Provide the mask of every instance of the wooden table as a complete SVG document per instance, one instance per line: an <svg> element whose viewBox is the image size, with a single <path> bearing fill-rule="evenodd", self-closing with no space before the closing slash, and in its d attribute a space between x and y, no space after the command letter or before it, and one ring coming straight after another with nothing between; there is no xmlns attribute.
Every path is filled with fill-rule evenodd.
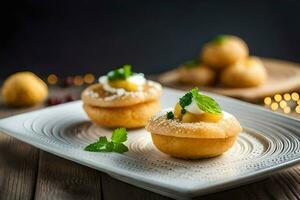
<svg viewBox="0 0 300 200"><path fill-rule="evenodd" d="M0 200L5 199L70 199L74 200L79 199L103 199L107 200L112 199L170 199L160 195L122 182L113 178L106 174L61 158L38 149L32 146L0 133ZM197 199L300 199L300 164L278 172L261 181L242 186L229 190L196 198ZM0 117L6 117L17 113L24 112L42 107L40 106L33 108L19 110L7 108L1 103L0 112ZM78 88L68 88L66 89L50 89L50 95L71 93L78 96L80 92Z"/></svg>

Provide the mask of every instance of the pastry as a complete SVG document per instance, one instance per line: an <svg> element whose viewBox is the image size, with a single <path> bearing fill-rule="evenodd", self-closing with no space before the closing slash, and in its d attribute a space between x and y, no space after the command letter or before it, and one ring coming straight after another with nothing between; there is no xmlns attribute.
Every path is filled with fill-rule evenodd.
<svg viewBox="0 0 300 200"><path fill-rule="evenodd" d="M194 159L214 157L222 154L232 147L235 142L238 135L242 130L241 126L234 116L222 110L215 100L208 96L201 94L197 88L195 88L180 98L173 111L162 111L152 117L146 127L147 131L151 133L153 144L161 151L171 156L186 159Z"/></svg>
<svg viewBox="0 0 300 200"><path fill-rule="evenodd" d="M204 63L204 64L208 65L213 68L218 69L226 68L227 66L231 65L241 59L243 59L247 57L249 53L249 51L246 43L240 38L235 36L227 35L222 35L217 37L213 40L206 44L204 46L201 53L201 59Z"/></svg>
<svg viewBox="0 0 300 200"><path fill-rule="evenodd" d="M139 73L132 73L130 65L124 65L123 67L112 71L106 75L99 78L99 83L91 85L82 92L83 108L92 121L100 125L111 128L116 127L133 128L144 127L151 116L160 110L160 103L159 98L162 90L161 85L155 82L145 79L143 74Z"/></svg>
<svg viewBox="0 0 300 200"><path fill-rule="evenodd" d="M10 76L4 81L2 89L2 96L5 103L11 106L19 107L28 106L32 106L34 105L42 102L47 98L48 94L48 88L46 84L38 77L34 74L30 72L19 72Z"/></svg>
<svg viewBox="0 0 300 200"><path fill-rule="evenodd" d="M249 57L236 63L229 67L225 69L224 70L221 74L221 82L225 85L231 87L251 87L258 86L262 84L266 81L267 75L266 69L265 68L263 64L260 60L259 58L253 57Z"/></svg>
<svg viewBox="0 0 300 200"><path fill-rule="evenodd" d="M215 73L214 71L197 60L193 60L188 62L187 62L180 66L177 71L178 73L178 80L183 83L192 85L197 86L210 85L214 82L215 78Z"/></svg>

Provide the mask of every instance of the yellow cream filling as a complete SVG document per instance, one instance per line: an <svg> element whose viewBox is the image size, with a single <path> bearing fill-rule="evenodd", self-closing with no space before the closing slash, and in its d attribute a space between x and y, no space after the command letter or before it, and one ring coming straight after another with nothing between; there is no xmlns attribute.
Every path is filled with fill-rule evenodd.
<svg viewBox="0 0 300 200"><path fill-rule="evenodd" d="M180 120L185 123L200 122L200 121L207 122L217 122L223 118L223 113L221 114L214 114L208 113L198 114L194 114L187 111L183 114L182 113L182 108L178 102L175 106L174 111L174 116L175 118Z"/></svg>
<svg viewBox="0 0 300 200"><path fill-rule="evenodd" d="M137 91L138 89L138 85L133 83L126 80L115 80L113 81L108 81L108 83L111 87L116 88L122 88L126 90L127 91Z"/></svg>

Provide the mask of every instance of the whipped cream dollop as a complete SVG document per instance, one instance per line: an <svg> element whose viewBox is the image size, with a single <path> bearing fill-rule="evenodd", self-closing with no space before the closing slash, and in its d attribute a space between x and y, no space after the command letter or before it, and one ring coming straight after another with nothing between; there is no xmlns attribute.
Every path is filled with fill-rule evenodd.
<svg viewBox="0 0 300 200"><path fill-rule="evenodd" d="M128 81L135 84L139 86L143 86L145 84L146 80L144 76L144 74L140 73L136 73L138 74L134 74L128 78L127 79L126 81Z"/></svg>
<svg viewBox="0 0 300 200"><path fill-rule="evenodd" d="M193 114L197 114L197 115L205 113L204 111L199 108L194 99L193 98L191 104L185 107L186 111ZM224 119L232 117L233 116L229 113L224 111L222 111L223 117Z"/></svg>
<svg viewBox="0 0 300 200"><path fill-rule="evenodd" d="M198 115L205 113L204 111L199 108L194 99L193 99L191 104L185 107L186 111L189 111L187 112L192 113ZM222 110L223 115L223 119L227 119L231 117L233 117L230 113L223 111Z"/></svg>
<svg viewBox="0 0 300 200"><path fill-rule="evenodd" d="M122 95L129 91L124 90L126 89L120 88L116 88L112 87L109 85L109 81L107 76L101 76L98 81L103 85L103 89L107 91L112 93L116 93L118 95ZM143 86L146 82L146 79L144 78L144 74L140 73L136 73L138 74L134 74L126 79L126 81L128 81L138 86L138 87L137 91L141 91L143 90Z"/></svg>
<svg viewBox="0 0 300 200"><path fill-rule="evenodd" d="M192 104L190 104L187 106L185 106L186 111L191 112L189 113L197 114L197 115L205 113L204 111L200 109L196 103L196 102L193 98L191 103Z"/></svg>

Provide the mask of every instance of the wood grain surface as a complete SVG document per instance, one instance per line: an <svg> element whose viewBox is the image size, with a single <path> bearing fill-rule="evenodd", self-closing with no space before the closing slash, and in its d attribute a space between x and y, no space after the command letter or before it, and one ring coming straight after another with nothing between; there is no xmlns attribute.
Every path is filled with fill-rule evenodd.
<svg viewBox="0 0 300 200"><path fill-rule="evenodd" d="M153 200L165 200L169 198L163 196L131 185L115 179L108 175L95 170L61 158L43 151L10 137L0 133L0 200L13 199L68 199L72 200L87 199L95 199L114 200L125 199L136 200L140 199ZM194 199L248 199L252 200L259 199L300 199L300 165L295 166L271 175L267 178L258 182L252 183L232 189L196 198ZM6 116L42 107L43 105L28 109L13 109L0 105L0 118ZM78 96L82 88L75 89L65 89L55 90L54 94L61 93L73 93Z"/></svg>
<svg viewBox="0 0 300 200"><path fill-rule="evenodd" d="M62 158L53 155L43 151L41 151L39 159L38 173L36 185L35 195L35 199L55 199L59 200L68 199L101 199L101 172L83 166Z"/></svg>
<svg viewBox="0 0 300 200"><path fill-rule="evenodd" d="M23 199L25 200L34 198L36 181L37 179L37 171L39 159L39 150L32 146L7 135L0 133L0 200L5 199ZM24 109L15 109L7 107L2 103L2 100L0 96L0 118L7 117L16 114L36 109L43 106L38 106L34 108Z"/></svg>
<svg viewBox="0 0 300 200"><path fill-rule="evenodd" d="M258 102L264 97L273 95L277 93L281 93L300 90L300 64L279 60L273 59L261 58L267 70L268 76L266 83L258 87L246 88L231 88L225 87L219 84L212 86L205 86L200 87L201 90L206 91L212 92L241 99L246 101L253 102ZM179 89L188 90L194 86L182 84L178 82L178 74L176 69L164 73L160 75L157 79L161 83L166 86L175 88Z"/></svg>
<svg viewBox="0 0 300 200"><path fill-rule="evenodd" d="M27 144L10 137L0 133L0 199L25 199L23 200L31 199L34 197L39 156L39 150Z"/></svg>

